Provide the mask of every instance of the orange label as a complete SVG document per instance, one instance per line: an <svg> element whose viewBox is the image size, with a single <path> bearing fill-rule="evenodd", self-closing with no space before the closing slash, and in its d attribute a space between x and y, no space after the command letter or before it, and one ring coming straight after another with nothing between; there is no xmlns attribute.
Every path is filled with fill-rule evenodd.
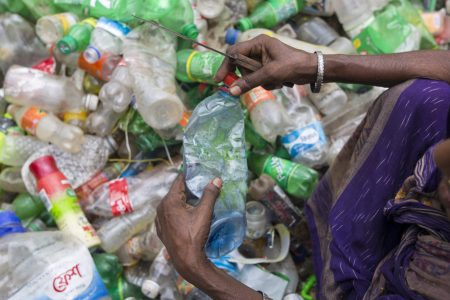
<svg viewBox="0 0 450 300"><path fill-rule="evenodd" d="M271 100L273 101L276 99L273 93L261 87L258 87L253 89L247 93L243 96L242 100L244 104L247 108L249 112L249 113L259 104L263 102Z"/></svg>
<svg viewBox="0 0 450 300"><path fill-rule="evenodd" d="M183 116L180 122L179 123L183 128L187 128L186 127L188 124L191 114L191 112L186 112L188 111L184 112Z"/></svg>
<svg viewBox="0 0 450 300"><path fill-rule="evenodd" d="M38 124L41 119L47 116L46 112L41 110L37 107L30 107L24 114L22 117L21 122L21 127L29 133L33 135L37 134L36 133L36 128Z"/></svg>

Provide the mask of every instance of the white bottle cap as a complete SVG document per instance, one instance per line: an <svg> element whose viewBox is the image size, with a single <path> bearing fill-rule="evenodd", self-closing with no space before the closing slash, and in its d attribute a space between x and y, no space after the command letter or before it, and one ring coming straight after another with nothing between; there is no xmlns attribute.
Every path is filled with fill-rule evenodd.
<svg viewBox="0 0 450 300"><path fill-rule="evenodd" d="M160 291L160 285L155 282L151 280L145 280L143 283L141 290L142 292L145 296L150 298L153 299L157 297Z"/></svg>
<svg viewBox="0 0 450 300"><path fill-rule="evenodd" d="M84 104L86 109L90 111L94 111L97 109L99 101L99 98L95 95L91 94L87 94L86 96L85 94Z"/></svg>
<svg viewBox="0 0 450 300"><path fill-rule="evenodd" d="M295 293L290 293L292 294L285 295L283 298L283 300L303 300L303 299L300 295Z"/></svg>

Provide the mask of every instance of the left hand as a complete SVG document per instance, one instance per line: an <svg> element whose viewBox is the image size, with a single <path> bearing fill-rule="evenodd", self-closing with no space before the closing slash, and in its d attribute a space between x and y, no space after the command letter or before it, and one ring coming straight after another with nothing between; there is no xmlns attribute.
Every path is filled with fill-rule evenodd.
<svg viewBox="0 0 450 300"><path fill-rule="evenodd" d="M177 271L186 279L193 275L208 264L204 249L209 234L215 201L219 195L222 185L221 179L216 178L206 186L202 197L198 205L194 207L186 203L185 182L184 174L180 174L174 182L169 192L157 208L156 226L158 235L165 246Z"/></svg>

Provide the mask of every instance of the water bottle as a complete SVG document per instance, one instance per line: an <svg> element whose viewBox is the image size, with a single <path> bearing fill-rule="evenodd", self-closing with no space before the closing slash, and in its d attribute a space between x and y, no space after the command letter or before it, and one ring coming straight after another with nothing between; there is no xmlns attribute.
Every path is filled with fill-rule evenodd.
<svg viewBox="0 0 450 300"><path fill-rule="evenodd" d="M333 5L336 11L336 14L339 20L347 34L352 38L359 34L362 30L364 28L374 20L374 17L368 1L348 0L334 0Z"/></svg>
<svg viewBox="0 0 450 300"><path fill-rule="evenodd" d="M246 237L253 239L258 239L264 236L267 232L270 226L266 209L264 205L257 201L250 201L246 203L246 218L247 222Z"/></svg>
<svg viewBox="0 0 450 300"><path fill-rule="evenodd" d="M220 90L200 103L194 111L187 127L183 140L183 153L186 178L186 185L190 193L188 202L195 205L202 195L206 185L216 177L220 177L223 181L222 189L214 208L214 215L208 240L205 247L207 256L213 258L221 257L235 249L242 243L245 235L245 196L247 187L246 183L247 175L244 132L244 118L239 102L239 98L234 97L225 90ZM229 86L238 77L229 75L224 82Z"/></svg>
<svg viewBox="0 0 450 300"><path fill-rule="evenodd" d="M338 111L344 107L348 100L347 94L335 83L327 83L322 86L322 90L318 93L312 93L310 87L307 87L309 93L309 97L313 103L319 110L323 115L330 115L334 114Z"/></svg>
<svg viewBox="0 0 450 300"><path fill-rule="evenodd" d="M111 76L110 81L103 85L99 93L99 97L102 102L105 106L111 107L116 113L121 113L125 111L129 106L132 99L133 92L132 87L133 83L133 79L130 74L127 66L124 60L121 60L115 69Z"/></svg>
<svg viewBox="0 0 450 300"><path fill-rule="evenodd" d="M25 229L21 226L20 221L14 213L6 211L0 213L0 273L3 274L3 279L0 283L0 295L9 299L55 298L66 299L80 299L89 298L105 300L110 299L108 292L97 271L93 260L86 246L79 240L62 232L34 232L24 233Z"/></svg>
<svg viewBox="0 0 450 300"><path fill-rule="evenodd" d="M296 197L304 199L308 199L311 195L318 182L318 173L314 170L303 165L279 158L272 155L267 155L257 154L252 152L248 157L248 162L250 170L259 176L264 173L272 177L281 188L289 194Z"/></svg>
<svg viewBox="0 0 450 300"><path fill-rule="evenodd" d="M295 15L303 9L304 4L304 0L269 0L259 4L253 11L249 17L243 18L238 21L237 26L240 30L245 31L254 28L271 28Z"/></svg>
<svg viewBox="0 0 450 300"><path fill-rule="evenodd" d="M173 280L174 275L174 271L172 266L168 259L167 249L163 248L150 266L148 278L143 282L142 289L142 293L149 298L154 299L159 295L161 287L168 281Z"/></svg>
<svg viewBox="0 0 450 300"><path fill-rule="evenodd" d="M94 112L89 115L86 121L86 126L89 133L95 134L99 136L106 136L111 134L115 126L119 120L123 115L123 113L119 113L115 112L112 108L107 106L108 105L101 104L99 108Z"/></svg>
<svg viewBox="0 0 450 300"><path fill-rule="evenodd" d="M214 78L224 59L224 56L211 51L204 51L200 52L192 49L185 49L177 52L177 67L176 78L181 81L186 82L199 82L215 84Z"/></svg>
<svg viewBox="0 0 450 300"><path fill-rule="evenodd" d="M122 58L120 55L115 55L111 53L103 53L100 59L94 63L90 63L86 60L84 55L80 55L78 59L78 64L79 68L85 71L89 74L102 81L108 81L112 78L112 74L116 67L118 65Z"/></svg>
<svg viewBox="0 0 450 300"><path fill-rule="evenodd" d="M296 32L300 40L314 44L323 45L329 45L335 41L340 35L327 23L322 19L318 17L314 17L300 25L297 29Z"/></svg>
<svg viewBox="0 0 450 300"><path fill-rule="evenodd" d="M153 27L149 24L144 24L134 30L129 34L125 44L124 55L130 74L133 78L133 89L135 93L137 108L147 124L153 128L159 130L167 129L175 127L181 121L184 111L184 107L179 97L176 92L175 75L176 65L176 56L173 36L169 35L165 32Z"/></svg>
<svg viewBox="0 0 450 300"><path fill-rule="evenodd" d="M109 253L114 253L125 243L135 235L147 228L155 220L156 214L156 207L149 204L142 209L128 214L113 218L102 225L98 231L98 235L101 240L101 246L103 250Z"/></svg>
<svg viewBox="0 0 450 300"><path fill-rule="evenodd" d="M57 44L53 44L53 45L49 47L49 51L56 61L61 64L67 68L69 73L72 72L78 68L78 61L80 54L79 52L75 52L68 54L67 55L62 53L56 45Z"/></svg>
<svg viewBox="0 0 450 300"><path fill-rule="evenodd" d="M256 87L242 96L242 101L246 107L250 115L251 120L256 132L267 141L273 144L278 136L284 133L285 128L289 125L289 118L284 108L276 99L275 95L270 91L266 90L262 87Z"/></svg>
<svg viewBox="0 0 450 300"><path fill-rule="evenodd" d="M110 53L114 55L118 55L122 54L123 50L123 40L130 31L131 29L125 24L102 17L98 20L97 25L94 30L91 36L90 44L84 52L83 54L85 59L88 63L94 63L100 59L103 53Z"/></svg>
<svg viewBox="0 0 450 300"><path fill-rule="evenodd" d="M94 229L85 216L79 204L75 193L64 174L60 172L53 157L51 156L44 156L35 160L29 165L29 169L36 179L38 192L40 197L47 209L55 220L59 229L79 239L88 247L94 247L99 245L100 241Z"/></svg>
<svg viewBox="0 0 450 300"><path fill-rule="evenodd" d="M72 26L67 35L65 35L62 39L57 42L57 46L63 54L67 55L73 52L80 52L86 49L89 44L91 37L93 31L96 26L97 20L93 18L88 18L73 26Z"/></svg>
<svg viewBox="0 0 450 300"><path fill-rule="evenodd" d="M5 99L10 103L23 106L37 106L41 109L56 113L81 110L83 108L94 111L97 107L98 100L97 96L90 94L85 95L83 91L77 88L72 79L66 77L53 75L34 69L18 66L12 66L6 75L4 86Z"/></svg>
<svg viewBox="0 0 450 300"><path fill-rule="evenodd" d="M0 131L0 163L9 166L22 166L28 158L30 156L37 151L49 145L47 143L39 140L31 136L11 135L6 135Z"/></svg>
<svg viewBox="0 0 450 300"><path fill-rule="evenodd" d="M48 45L54 44L64 37L68 33L72 26L76 25L79 21L78 17L74 14L68 12L59 14L46 16L39 19L36 24L36 33L41 40Z"/></svg>
<svg viewBox="0 0 450 300"><path fill-rule="evenodd" d="M26 130L30 134L35 136L42 141L49 142L68 152L75 153L80 151L84 140L84 133L80 128L73 126L64 123L55 116L47 113L34 106L28 107L20 107L11 105L8 109L22 129Z"/></svg>
<svg viewBox="0 0 450 300"><path fill-rule="evenodd" d="M218 1L210 0L197 0L197 8L199 12L204 18L209 19L214 19L218 17L223 11L225 8L225 0L216 0Z"/></svg>

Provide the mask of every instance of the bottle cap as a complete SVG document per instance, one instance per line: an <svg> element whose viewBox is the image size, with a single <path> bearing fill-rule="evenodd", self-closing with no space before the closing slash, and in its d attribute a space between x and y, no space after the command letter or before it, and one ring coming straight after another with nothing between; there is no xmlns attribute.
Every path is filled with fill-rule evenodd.
<svg viewBox="0 0 450 300"><path fill-rule="evenodd" d="M249 30L253 28L253 25L250 19L248 18L243 18L238 21L237 26L241 31L245 31Z"/></svg>
<svg viewBox="0 0 450 300"><path fill-rule="evenodd" d="M43 156L35 160L29 165L29 169L34 176L35 176L36 180L38 180L52 173L54 173L59 171L56 165L56 161L54 160L53 156L47 155L49 156Z"/></svg>
<svg viewBox="0 0 450 300"><path fill-rule="evenodd" d="M231 72L227 74L223 81L226 86L230 87L235 81L239 79L239 78L235 73L231 73Z"/></svg>
<svg viewBox="0 0 450 300"><path fill-rule="evenodd" d="M86 109L90 111L94 111L96 110L98 106L99 100L98 96L97 96L93 94L87 94L86 96L85 94L84 104Z"/></svg>
<svg viewBox="0 0 450 300"><path fill-rule="evenodd" d="M192 39L196 39L199 33L199 32L195 24L191 23L183 26L182 31L181 33L186 36Z"/></svg>
<svg viewBox="0 0 450 300"><path fill-rule="evenodd" d="M57 44L57 46L61 53L65 55L67 55L71 53L76 51L78 44L78 43L75 38L74 38L71 36L64 36Z"/></svg>
<svg viewBox="0 0 450 300"><path fill-rule="evenodd" d="M236 44L238 37L241 31L236 29L232 27L226 30L225 41L225 43L229 45L233 45Z"/></svg>
<svg viewBox="0 0 450 300"><path fill-rule="evenodd" d="M24 227L22 226L21 221L13 211L0 211L0 237L2 237L9 234L25 232L26 231Z"/></svg>
<svg viewBox="0 0 450 300"><path fill-rule="evenodd" d="M93 46L89 45L87 48L83 53L84 58L88 63L93 64L97 62L101 58L101 54L99 50Z"/></svg>
<svg viewBox="0 0 450 300"><path fill-rule="evenodd" d="M152 299L156 298L158 295L160 291L160 285L157 283L151 280L145 280L143 283L141 290L144 295Z"/></svg>

